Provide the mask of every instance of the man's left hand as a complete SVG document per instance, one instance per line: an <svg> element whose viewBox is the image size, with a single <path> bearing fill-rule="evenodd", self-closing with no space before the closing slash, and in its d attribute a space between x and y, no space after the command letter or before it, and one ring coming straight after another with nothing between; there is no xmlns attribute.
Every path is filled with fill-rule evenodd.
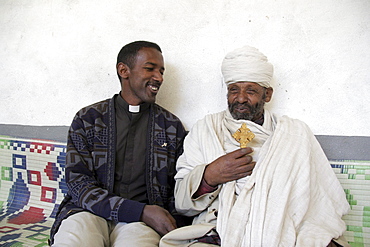
<svg viewBox="0 0 370 247"><path fill-rule="evenodd" d="M168 211L161 207L156 205L146 205L144 208L141 219L142 221L155 230L162 236L171 231L177 228L176 223L176 221Z"/></svg>

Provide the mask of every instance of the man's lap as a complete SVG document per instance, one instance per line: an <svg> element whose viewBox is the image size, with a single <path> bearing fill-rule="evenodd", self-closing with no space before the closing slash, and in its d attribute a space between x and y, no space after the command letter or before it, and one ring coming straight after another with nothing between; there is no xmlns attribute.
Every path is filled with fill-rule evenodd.
<svg viewBox="0 0 370 247"><path fill-rule="evenodd" d="M88 212L81 212L73 215L62 221L62 223L58 231L55 235L53 246L133 246L158 246L160 236L151 228L146 225L142 222L126 223L113 223Z"/></svg>

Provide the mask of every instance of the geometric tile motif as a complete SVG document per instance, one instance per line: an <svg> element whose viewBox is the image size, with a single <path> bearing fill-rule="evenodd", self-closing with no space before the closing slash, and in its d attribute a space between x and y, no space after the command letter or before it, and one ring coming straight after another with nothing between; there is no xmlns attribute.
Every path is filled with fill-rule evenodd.
<svg viewBox="0 0 370 247"><path fill-rule="evenodd" d="M338 160L332 160L330 163L346 194L347 200L349 202L351 209L349 213L342 218L346 222L347 230L344 235L349 242L351 246L356 247L370 246L370 161Z"/></svg>
<svg viewBox="0 0 370 247"><path fill-rule="evenodd" d="M53 224L57 208L63 199L67 191L67 187L65 183L65 166L66 144L44 140L34 140L10 137L0 136L0 246L48 246L48 241L51 225Z"/></svg>
<svg viewBox="0 0 370 247"><path fill-rule="evenodd" d="M59 177L61 173L58 169L55 163L49 162L48 163L45 169L44 170L46 174L49 178L51 180L56 181L58 177Z"/></svg>
<svg viewBox="0 0 370 247"><path fill-rule="evenodd" d="M27 170L28 174L28 183L30 184L37 185L41 186L42 184L41 175L42 174L38 171Z"/></svg>
<svg viewBox="0 0 370 247"><path fill-rule="evenodd" d="M64 174L65 168L66 143L37 140L33 140L0 136L0 143L0 246L48 246L47 242L57 209L67 190ZM370 161L331 160L330 162L345 192L351 207L350 213L343 218L348 226L345 236L352 246L370 246ZM170 140L161 140L167 142Z"/></svg>

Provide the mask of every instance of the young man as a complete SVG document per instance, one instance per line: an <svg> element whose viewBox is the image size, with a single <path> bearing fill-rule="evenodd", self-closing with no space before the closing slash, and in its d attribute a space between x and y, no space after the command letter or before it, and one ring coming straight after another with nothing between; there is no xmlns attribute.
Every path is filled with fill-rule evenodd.
<svg viewBox="0 0 370 247"><path fill-rule="evenodd" d="M76 115L69 130L66 163L66 181L69 189L67 195L61 204L54 224L51 231L51 243L56 246L157 246L161 236L176 228L176 216L173 198L175 163L182 150L183 139L186 133L182 124L178 118L155 103L156 96L163 82L164 62L160 47L154 43L143 41L136 41L123 47L118 55L116 68L121 85L121 92L108 99L83 108Z"/></svg>
<svg viewBox="0 0 370 247"><path fill-rule="evenodd" d="M300 121L285 116L280 117L263 108L265 104L271 100L273 90L270 84L273 73L273 68L264 55L255 48L247 46L227 54L222 65L222 72L228 88L228 110L208 115L194 126L185 139L184 150L177 163L175 197L177 210L187 216L196 216L193 225L174 230L163 237L160 246L229 246L236 247L259 246L325 246L338 243L347 245L346 241L337 239L344 233L346 226L341 217L348 212L349 208L344 192L319 144L307 125Z"/></svg>

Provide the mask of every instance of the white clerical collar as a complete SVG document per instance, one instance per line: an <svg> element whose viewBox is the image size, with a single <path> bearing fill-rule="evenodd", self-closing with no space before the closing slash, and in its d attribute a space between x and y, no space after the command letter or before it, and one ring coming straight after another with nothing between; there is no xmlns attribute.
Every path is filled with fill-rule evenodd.
<svg viewBox="0 0 370 247"><path fill-rule="evenodd" d="M137 113L140 112L140 105L129 105L129 112L133 113Z"/></svg>

